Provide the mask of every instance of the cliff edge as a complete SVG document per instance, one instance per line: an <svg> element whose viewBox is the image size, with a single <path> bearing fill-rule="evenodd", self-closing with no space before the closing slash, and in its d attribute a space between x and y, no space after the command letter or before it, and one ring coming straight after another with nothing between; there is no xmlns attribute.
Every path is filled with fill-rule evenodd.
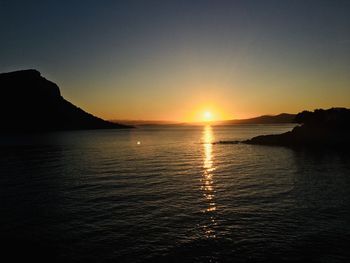
<svg viewBox="0 0 350 263"><path fill-rule="evenodd" d="M109 122L88 113L66 100L62 97L58 86L54 83L42 77L39 71L31 69L0 74L0 103L1 121L0 132L10 133L15 132L32 132L45 131L68 130L93 129L107 129L130 128L131 126L123 125Z"/></svg>

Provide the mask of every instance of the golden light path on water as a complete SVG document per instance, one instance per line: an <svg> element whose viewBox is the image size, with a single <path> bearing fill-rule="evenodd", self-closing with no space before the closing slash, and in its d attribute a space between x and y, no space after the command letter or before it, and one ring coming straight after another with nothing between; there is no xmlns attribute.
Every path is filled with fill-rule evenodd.
<svg viewBox="0 0 350 263"><path fill-rule="evenodd" d="M213 159L212 142L214 141L214 137L212 128L209 124L204 127L202 139L204 149L203 164L203 176L201 180L202 184L201 183L201 187L205 199L208 204L204 212L209 214L210 221L205 225L203 226L205 233L206 237L210 238L211 237L215 237L215 232L213 228L216 224L215 219L213 213L216 209L215 196L215 192L213 180L213 173L215 170Z"/></svg>

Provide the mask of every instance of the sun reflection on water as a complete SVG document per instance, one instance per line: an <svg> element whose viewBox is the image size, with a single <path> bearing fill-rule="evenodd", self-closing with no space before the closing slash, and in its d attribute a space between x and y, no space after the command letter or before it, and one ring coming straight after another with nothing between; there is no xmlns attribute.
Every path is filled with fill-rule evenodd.
<svg viewBox="0 0 350 263"><path fill-rule="evenodd" d="M203 166L203 176L201 180L201 189L203 192L204 197L207 203L206 208L204 212L210 215L210 221L206 223L203 227L206 237L211 238L215 237L214 227L216 223L213 212L216 211L215 195L215 191L213 181L213 173L215 170L213 159L212 147L213 147L212 143L214 139L212 127L208 125L204 127L202 140L204 149Z"/></svg>

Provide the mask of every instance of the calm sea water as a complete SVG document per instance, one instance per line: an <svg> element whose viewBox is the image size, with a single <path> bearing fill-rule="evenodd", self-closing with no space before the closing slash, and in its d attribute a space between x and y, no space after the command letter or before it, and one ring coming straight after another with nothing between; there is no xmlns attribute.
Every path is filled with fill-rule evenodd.
<svg viewBox="0 0 350 263"><path fill-rule="evenodd" d="M295 261L304 259L315 262L350 262L350 154L342 152L294 150L288 148L245 145L219 145L211 143L220 140L241 140L260 134L280 133L291 129L292 125L247 125L228 127L148 127L129 130L76 131L24 136L0 136L0 227L2 240L7 242L0 249L14 257L19 255L54 261L68 260L104 262L137 262L150 261L173 262L248 262Z"/></svg>

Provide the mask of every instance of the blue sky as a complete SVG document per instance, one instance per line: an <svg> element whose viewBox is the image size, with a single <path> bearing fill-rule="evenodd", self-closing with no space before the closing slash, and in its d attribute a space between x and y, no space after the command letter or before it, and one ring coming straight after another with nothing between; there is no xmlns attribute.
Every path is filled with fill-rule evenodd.
<svg viewBox="0 0 350 263"><path fill-rule="evenodd" d="M196 120L199 111L212 110L218 119L248 117L256 115L298 111L323 107L341 106L350 107L350 1L166 1L0 1L0 22L1 30L0 53L0 72L36 67L46 77L59 85L63 95L74 103L95 114L108 119L147 119Z"/></svg>

